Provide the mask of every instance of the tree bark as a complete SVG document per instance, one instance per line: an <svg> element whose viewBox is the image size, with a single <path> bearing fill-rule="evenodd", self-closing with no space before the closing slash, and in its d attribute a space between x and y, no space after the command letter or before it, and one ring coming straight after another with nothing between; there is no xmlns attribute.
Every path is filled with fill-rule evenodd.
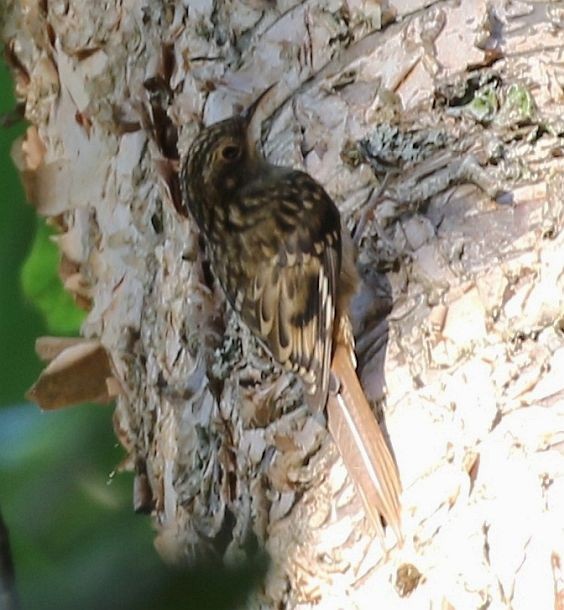
<svg viewBox="0 0 564 610"><path fill-rule="evenodd" d="M55 347L41 384L55 371L60 405L75 401L87 377L91 399L117 397L114 427L129 456L123 466L136 469L135 508L151 512L157 530L156 547L166 560L178 563L212 553L234 564L249 554L255 540L273 560L265 584L248 603L254 608L563 608L564 487L562 447L564 428L563 134L564 13L560 2L452 2L311 0L303 3L262 0L172 3L106 2L103 13L97 2L7 2L2 34L30 129L14 150L32 203L60 228L61 273L66 285L90 311L82 330L88 344ZM308 170L335 199L359 246L359 265L364 284L353 305L361 379L388 435L402 477L404 545L384 550L371 531L322 419L306 410L297 380L277 368L228 309L209 277L195 230L179 199L178 164L202 121L207 124L238 111L274 82L264 113L262 144L269 161ZM97 355L102 345L111 363ZM33 396L41 403L41 385Z"/></svg>

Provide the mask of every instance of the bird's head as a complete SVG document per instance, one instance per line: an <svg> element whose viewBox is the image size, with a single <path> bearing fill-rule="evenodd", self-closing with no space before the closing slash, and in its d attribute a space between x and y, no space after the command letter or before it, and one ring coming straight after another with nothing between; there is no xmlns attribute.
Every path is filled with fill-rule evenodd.
<svg viewBox="0 0 564 610"><path fill-rule="evenodd" d="M259 104L270 90L270 88L265 91L242 113L208 126L201 130L190 146L183 167L181 179L188 206L199 222L199 207L211 204L219 198L227 197L238 189L250 179L252 173L260 164L261 160L256 150L256 145L251 136L252 132L251 125Z"/></svg>
<svg viewBox="0 0 564 610"><path fill-rule="evenodd" d="M187 180L189 186L194 182L202 192L198 195L203 197L210 196L216 191L220 193L236 189L244 178L245 166L248 162L250 157L250 147L247 138L247 122L243 116L237 116L219 122L203 129L195 139L189 149L185 164L185 173L183 178Z"/></svg>

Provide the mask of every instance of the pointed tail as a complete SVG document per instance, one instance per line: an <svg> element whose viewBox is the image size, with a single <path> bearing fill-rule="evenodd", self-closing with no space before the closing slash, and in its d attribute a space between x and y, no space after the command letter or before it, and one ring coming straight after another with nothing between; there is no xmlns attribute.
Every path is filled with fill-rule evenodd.
<svg viewBox="0 0 564 610"><path fill-rule="evenodd" d="M367 515L380 537L384 535L380 517L383 516L388 525L392 527L399 542L403 540L400 524L400 502L401 486L397 469L380 428L369 405L356 373L350 351L345 345L337 343L331 369L341 383L337 394L330 393L327 406L328 426L338 448L339 452L361 498Z"/></svg>

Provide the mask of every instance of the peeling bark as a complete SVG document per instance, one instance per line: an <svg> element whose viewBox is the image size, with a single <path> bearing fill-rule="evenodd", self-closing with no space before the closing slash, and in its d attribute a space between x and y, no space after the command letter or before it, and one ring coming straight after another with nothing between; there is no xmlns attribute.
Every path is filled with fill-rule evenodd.
<svg viewBox="0 0 564 610"><path fill-rule="evenodd" d="M248 604L256 608L555 608L562 604L564 384L563 89L564 13L560 2L437 2L352 0L192 2L186 4L124 3L57 2L7 1L2 34L30 129L14 153L37 212L57 222L66 285L89 310L82 336L103 346L112 361L109 395L120 391L115 412L115 430L138 474L136 508L153 511L157 548L165 559L177 562L216 552L233 564L246 554L253 538L270 553L273 564L264 587ZM364 522L362 510L322 420L304 408L299 383L279 371L228 310L207 276L194 229L179 200L177 163L199 127L238 111L272 83L277 83L263 121L262 144L270 161L306 169L331 193L359 244L359 266L365 283L353 306L362 382L384 422L402 476L405 545L384 552Z"/></svg>

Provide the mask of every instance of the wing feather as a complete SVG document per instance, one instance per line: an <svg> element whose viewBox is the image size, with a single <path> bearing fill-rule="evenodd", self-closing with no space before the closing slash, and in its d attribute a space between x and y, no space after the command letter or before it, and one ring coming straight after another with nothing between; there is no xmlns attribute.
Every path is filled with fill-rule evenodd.
<svg viewBox="0 0 564 610"><path fill-rule="evenodd" d="M289 172L277 182L277 193L268 195L261 191L261 184L256 185L254 191L244 195L262 203L253 208L260 217L259 224L252 226L252 237L243 234L241 253L243 265L249 275L246 286L227 287L226 292L232 305L237 309L244 321L263 343L279 363L299 374L303 381L308 403L316 408L323 409L327 399L332 351L332 333L335 314L336 293L341 260L340 221L338 210L325 191L306 174L299 172ZM236 290L244 295L242 300L237 300L230 294ZM305 202L299 203L298 193L302 195Z"/></svg>
<svg viewBox="0 0 564 610"><path fill-rule="evenodd" d="M257 335L278 362L299 374L304 383L307 399L312 406L323 408L326 402L329 380L332 349L332 330L335 312L335 300L338 253L331 245L327 245L320 254L307 257L297 256L293 265L280 265L281 256L276 256L257 267L257 275L251 284L252 288L246 295L240 312L245 322Z"/></svg>

